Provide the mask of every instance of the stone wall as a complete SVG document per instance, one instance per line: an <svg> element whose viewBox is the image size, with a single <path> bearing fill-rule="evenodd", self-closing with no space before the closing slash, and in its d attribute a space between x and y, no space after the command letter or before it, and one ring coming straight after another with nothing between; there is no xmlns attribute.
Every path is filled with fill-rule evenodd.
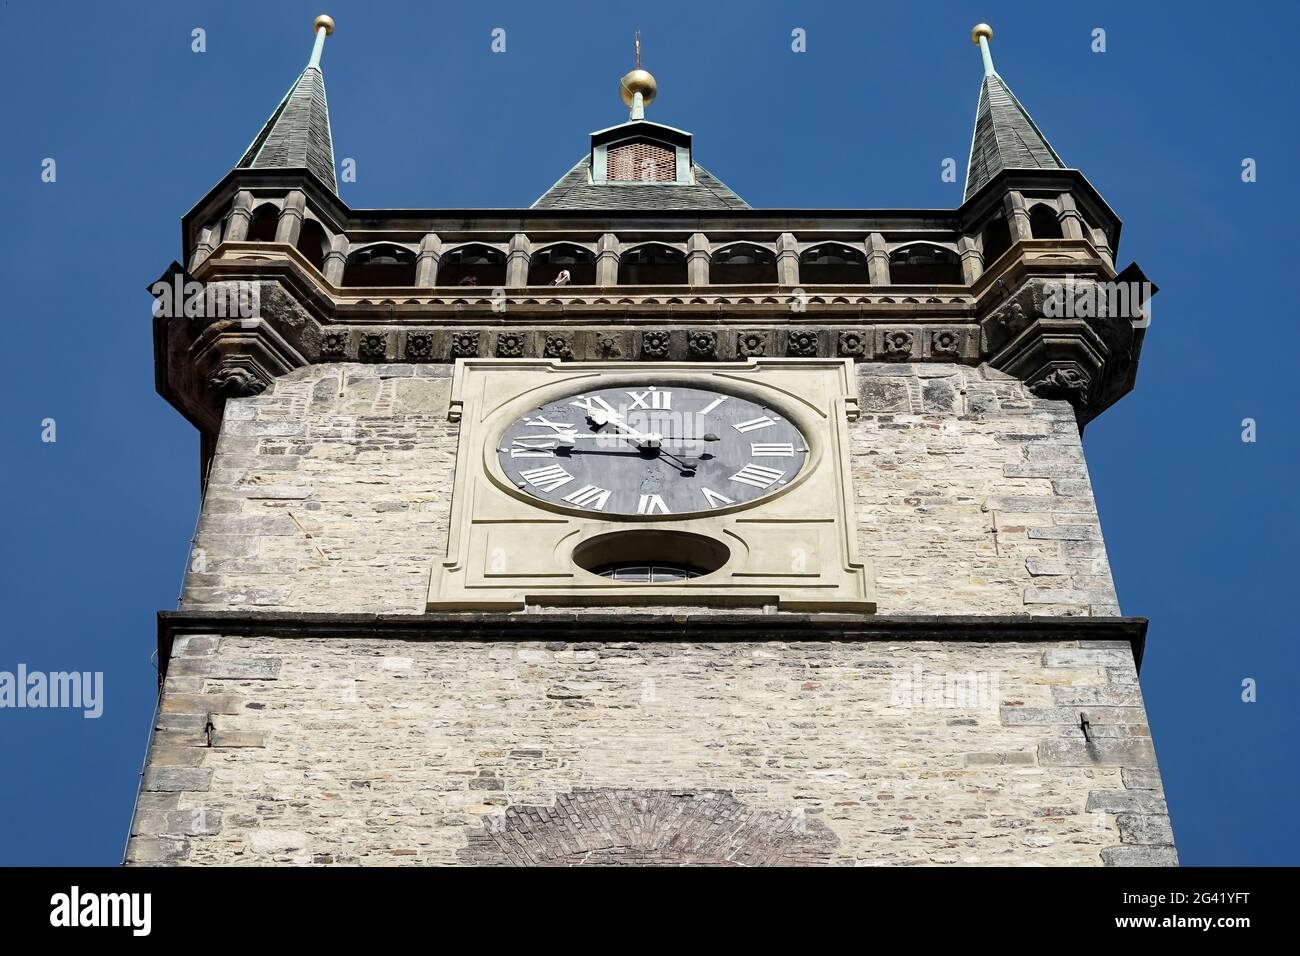
<svg viewBox="0 0 1300 956"><path fill-rule="evenodd" d="M263 395L228 401L183 598L183 607L419 613L423 611L430 567L444 555L458 428L446 420L451 368L445 365L312 365L282 377ZM1014 379L989 370L954 365L868 363L857 366L862 417L853 426L852 464L861 552L873 565L880 613L1108 615L1119 614L1073 412L1067 403L1036 398Z"/></svg>
<svg viewBox="0 0 1300 956"><path fill-rule="evenodd" d="M838 864L1168 864L1177 862L1130 648L1126 641L943 641L872 640L594 643L203 634L177 638L128 855L134 863L240 864L765 863Z"/></svg>

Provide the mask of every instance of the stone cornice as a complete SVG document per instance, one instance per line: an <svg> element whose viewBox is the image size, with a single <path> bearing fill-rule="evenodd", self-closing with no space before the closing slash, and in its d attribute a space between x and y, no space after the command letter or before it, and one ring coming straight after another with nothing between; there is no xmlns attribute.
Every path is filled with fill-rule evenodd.
<svg viewBox="0 0 1300 956"><path fill-rule="evenodd" d="M157 618L159 677L165 677L173 638L180 634L212 634L285 638L364 638L438 641L560 641L567 642L691 641L718 642L747 641L928 641L1019 642L1120 641L1128 644L1140 669L1148 621L1139 617L973 616L890 616L826 613L713 613L685 614L639 609L632 629L626 614L594 612L580 613L547 610L528 614L456 612L415 614L373 614L260 611L159 611Z"/></svg>
<svg viewBox="0 0 1300 956"><path fill-rule="evenodd" d="M1132 388L1144 330L1122 317L1055 320L1046 315L1049 282L1113 282L1116 272L1086 238L1018 241L970 286L586 286L489 289L462 287L349 289L333 286L288 243L222 242L191 277L207 287L257 286L261 309L256 319L155 318L155 351L158 389L205 433L217 430L225 398L256 393L293 368L321 362L449 362L468 357L541 357L572 360L730 361L765 356L853 358L860 361L983 362L1021 378L1043 397L1070 400L1083 425ZM164 277L169 283L184 272L175 264Z"/></svg>

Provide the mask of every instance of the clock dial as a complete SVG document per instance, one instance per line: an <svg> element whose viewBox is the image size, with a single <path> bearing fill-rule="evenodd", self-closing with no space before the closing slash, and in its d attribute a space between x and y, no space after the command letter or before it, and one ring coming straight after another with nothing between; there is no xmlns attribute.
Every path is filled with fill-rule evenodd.
<svg viewBox="0 0 1300 956"><path fill-rule="evenodd" d="M511 482L532 497L580 512L627 516L691 516L760 499L776 492L795 478L804 466L810 449L799 430L777 410L735 395L699 388L649 384L592 390L567 397L524 415L505 430L496 446L500 465Z"/></svg>

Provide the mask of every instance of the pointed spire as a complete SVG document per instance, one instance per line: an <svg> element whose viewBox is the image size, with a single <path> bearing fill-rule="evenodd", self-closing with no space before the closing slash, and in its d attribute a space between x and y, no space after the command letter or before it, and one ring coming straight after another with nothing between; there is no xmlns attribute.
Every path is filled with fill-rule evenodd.
<svg viewBox="0 0 1300 956"><path fill-rule="evenodd" d="M657 84L654 77L647 71L641 68L641 51L639 30L634 37L635 59L635 67L620 79L620 98L630 109L629 121L644 121L644 108L655 98L657 91Z"/></svg>
<svg viewBox="0 0 1300 956"><path fill-rule="evenodd" d="M320 64L325 40L334 30L334 20L323 14L317 17L313 25L315 39L309 63L291 87L237 165L238 168L305 168L317 175L328 188L337 193L332 143L324 79Z"/></svg>
<svg viewBox="0 0 1300 956"><path fill-rule="evenodd" d="M1065 168L1064 164L1022 105L995 70L988 44L994 32L987 24L980 23L971 31L972 42L979 46L984 66L984 76L978 103L976 121L969 159L964 199L968 199L1003 169L1042 169Z"/></svg>

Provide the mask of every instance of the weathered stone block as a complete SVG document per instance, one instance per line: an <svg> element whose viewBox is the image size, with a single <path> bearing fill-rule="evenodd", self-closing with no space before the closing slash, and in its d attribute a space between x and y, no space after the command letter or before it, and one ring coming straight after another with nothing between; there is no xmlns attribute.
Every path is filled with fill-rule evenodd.
<svg viewBox="0 0 1300 956"><path fill-rule="evenodd" d="M1137 867L1160 866L1178 866L1179 862L1177 854L1173 847L1153 846L1126 846L1102 849L1101 853L1105 866L1128 866Z"/></svg>
<svg viewBox="0 0 1300 956"><path fill-rule="evenodd" d="M1173 835L1170 820L1167 815L1155 814L1120 813L1116 818L1122 842L1127 844L1166 845L1173 846Z"/></svg>
<svg viewBox="0 0 1300 956"><path fill-rule="evenodd" d="M211 785L212 769L159 767L149 766L144 775L143 789L149 791L207 791Z"/></svg>
<svg viewBox="0 0 1300 956"><path fill-rule="evenodd" d="M1160 792L1151 790L1096 790L1088 795L1086 810L1090 812L1161 814L1167 813L1167 807L1163 796Z"/></svg>
<svg viewBox="0 0 1300 956"><path fill-rule="evenodd" d="M1083 740L1081 733L1078 739L1061 739L1045 740L1039 744L1038 757L1041 766L1058 766L1155 767L1155 754L1150 740L1146 738Z"/></svg>

